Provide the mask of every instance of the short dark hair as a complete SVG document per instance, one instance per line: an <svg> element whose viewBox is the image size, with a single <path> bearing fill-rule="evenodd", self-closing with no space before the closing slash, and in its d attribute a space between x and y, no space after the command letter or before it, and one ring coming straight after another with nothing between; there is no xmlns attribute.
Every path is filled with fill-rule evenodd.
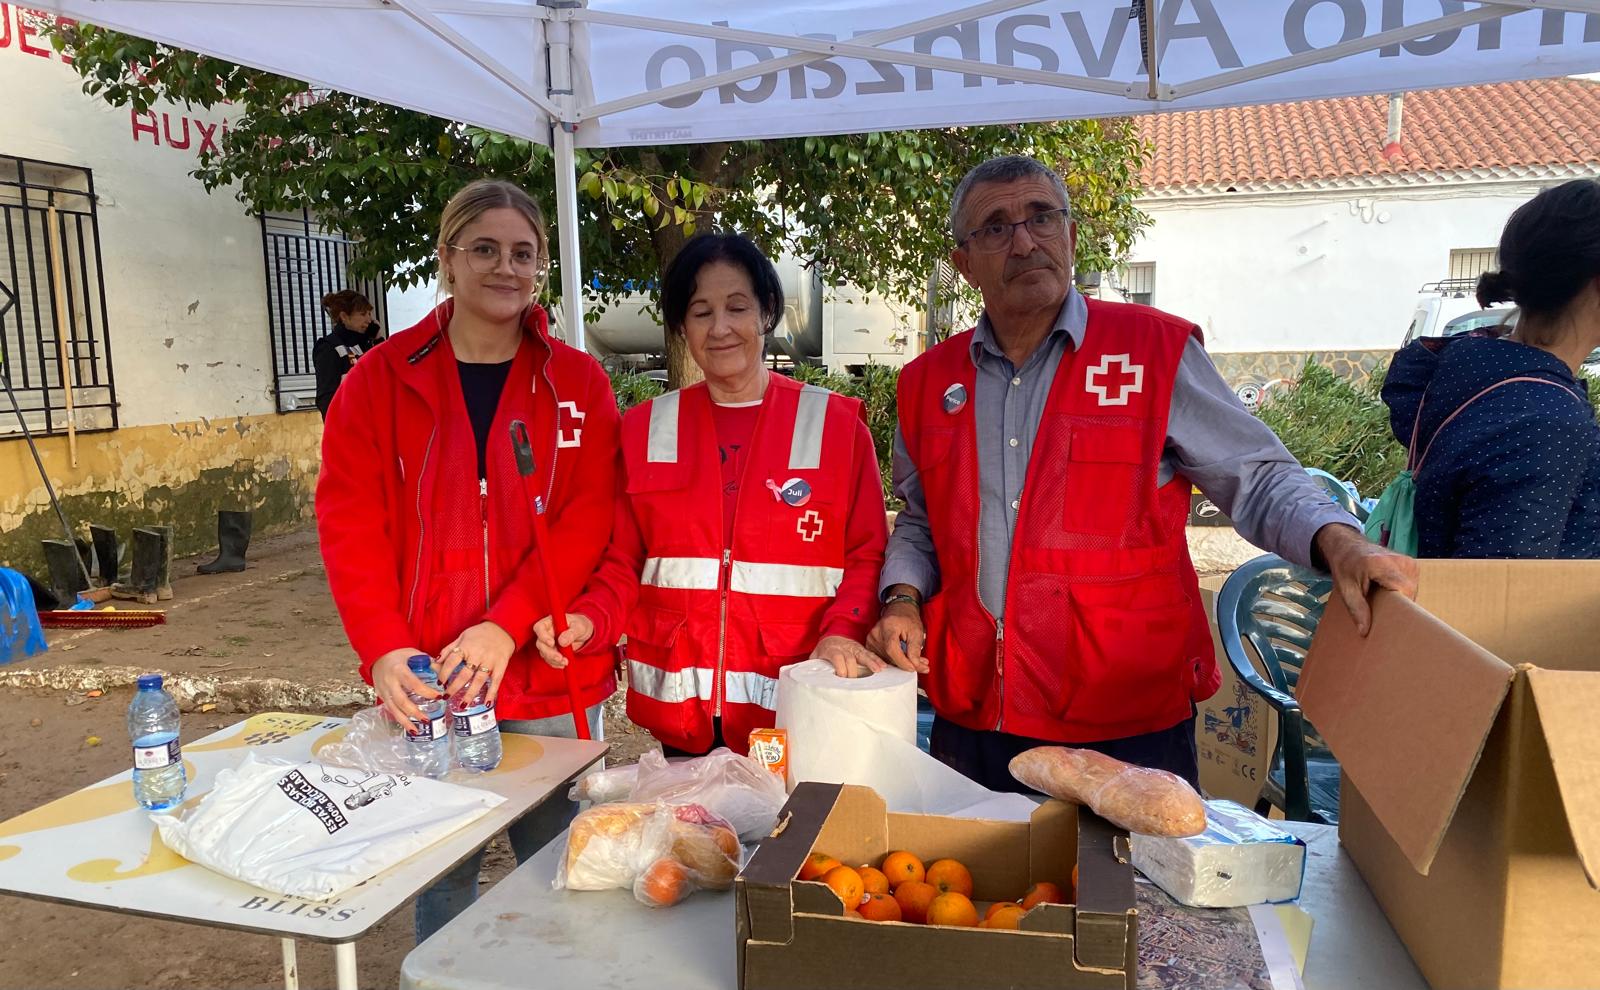
<svg viewBox="0 0 1600 990"><path fill-rule="evenodd" d="M1484 308L1501 301L1511 301L1527 316L1543 319L1558 316L1588 284L1600 275L1600 181L1581 178L1546 189L1516 210L1506 224L1498 247L1499 270L1483 273L1477 285L1477 299Z"/></svg>
<svg viewBox="0 0 1600 990"><path fill-rule="evenodd" d="M710 233L695 236L684 245L668 266L663 279L660 302L663 319L668 331L681 334L689 305L695 293L699 271L708 264L725 262L741 269L748 275L762 314L764 335L772 333L782 316L785 299L777 272L769 259L751 240L737 233Z"/></svg>
<svg viewBox="0 0 1600 990"><path fill-rule="evenodd" d="M1008 155L989 159L968 171L958 185L952 196L949 218L950 234L959 243L971 230L963 228L967 221L963 215L967 196L975 185L988 182L1009 183L1032 177L1044 178L1059 192L1064 206L1070 207L1070 196L1060 175L1053 169L1033 158L1022 155Z"/></svg>

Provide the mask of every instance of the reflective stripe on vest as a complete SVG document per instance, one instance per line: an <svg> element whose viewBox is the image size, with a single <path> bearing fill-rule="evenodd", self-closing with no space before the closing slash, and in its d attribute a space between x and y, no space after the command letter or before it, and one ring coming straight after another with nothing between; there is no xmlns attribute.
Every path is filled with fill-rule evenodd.
<svg viewBox="0 0 1600 990"><path fill-rule="evenodd" d="M675 463L678 459L678 417L681 393L675 390L656 397L652 400L648 428L647 463Z"/></svg>
<svg viewBox="0 0 1600 990"><path fill-rule="evenodd" d="M731 561L730 590L743 594L817 598L831 597L836 593L844 575L843 568L820 566ZM713 591L719 590L719 559L706 557L652 557L645 560L639 581L643 585L667 589Z"/></svg>
<svg viewBox="0 0 1600 990"><path fill-rule="evenodd" d="M699 667L687 668L676 671L666 671L638 661L629 660L629 684L631 689L650 699L667 704L676 704L692 700L711 701L716 674L715 669ZM754 672L740 671L727 671L725 700L730 703L755 705L775 711L778 680Z"/></svg>
<svg viewBox="0 0 1600 990"><path fill-rule="evenodd" d="M813 598L826 598L835 595L844 575L844 569L833 567L733 561L729 587L732 591L750 594Z"/></svg>
<svg viewBox="0 0 1600 990"><path fill-rule="evenodd" d="M830 392L818 386L808 384L804 386L799 397L791 446L789 466L791 470L812 470L820 467L825 416Z"/></svg>
<svg viewBox="0 0 1600 990"><path fill-rule="evenodd" d="M815 385L804 385L799 395L789 461L790 470L813 470L820 468L826 413L830 391ZM651 403L647 437L647 463L674 463L678 462L679 442L680 392L675 390L656 397Z"/></svg>
<svg viewBox="0 0 1600 990"><path fill-rule="evenodd" d="M716 558L684 557L650 557L645 560L640 577L641 584L660 588L715 591L719 589L719 576L720 561Z"/></svg>

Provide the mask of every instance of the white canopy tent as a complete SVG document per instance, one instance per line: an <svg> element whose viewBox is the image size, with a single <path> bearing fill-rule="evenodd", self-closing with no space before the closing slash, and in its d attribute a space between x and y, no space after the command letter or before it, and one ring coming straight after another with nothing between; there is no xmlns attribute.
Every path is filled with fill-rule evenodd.
<svg viewBox="0 0 1600 990"><path fill-rule="evenodd" d="M50 0L55 13L349 93L547 143L556 153L564 319L576 346L583 346L581 259L578 240L574 148L683 143L1090 117L1379 93L1600 71L1600 0L1133 0L1125 4L1074 0L515 0Z"/></svg>

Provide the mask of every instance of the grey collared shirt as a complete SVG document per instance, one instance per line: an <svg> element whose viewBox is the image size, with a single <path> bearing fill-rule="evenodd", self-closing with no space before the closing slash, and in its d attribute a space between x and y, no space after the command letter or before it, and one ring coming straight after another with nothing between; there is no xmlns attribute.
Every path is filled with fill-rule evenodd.
<svg viewBox="0 0 1600 990"><path fill-rule="evenodd" d="M1190 339L1181 358L1170 407L1167 440L1158 475L1158 486L1181 472L1227 515L1244 539L1299 564L1310 566L1314 534L1328 523L1356 524L1309 476L1266 425L1242 406L1197 340ZM1034 441L1060 360L1069 348L1081 347L1087 324L1087 304L1074 288L1067 297L1049 334L1019 368L999 348L986 313L980 318L970 345L976 369L975 407L980 487L979 542L983 560L1007 560L1007 567L984 567L980 573L980 598L992 615L1003 616L1012 538ZM880 580L880 594L895 584L911 585L926 598L938 590L940 579L921 481L897 430L893 464L895 493L905 502L890 536Z"/></svg>

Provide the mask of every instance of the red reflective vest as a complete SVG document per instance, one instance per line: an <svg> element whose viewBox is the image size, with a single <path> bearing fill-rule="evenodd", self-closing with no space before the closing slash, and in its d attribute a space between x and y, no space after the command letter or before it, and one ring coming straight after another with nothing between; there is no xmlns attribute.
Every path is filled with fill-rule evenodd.
<svg viewBox="0 0 1600 990"><path fill-rule="evenodd" d="M738 497L731 541L725 537L719 456L709 394L703 384L668 393L630 410L623 418L622 435L626 493L646 544L638 600L623 624L629 675L628 716L670 746L699 753L713 742L713 717L722 717L724 739L736 752L746 752L750 730L773 725L779 668L808 658L819 638L821 622L845 574L846 530L861 403L826 390L773 374L764 397ZM790 495L781 499L766 482Z"/></svg>
<svg viewBox="0 0 1600 990"><path fill-rule="evenodd" d="M1083 346L1065 353L1058 367L1032 451L1013 537L1004 616L998 622L979 600L979 568L1008 563L981 561L978 545L979 481L974 405L976 371L970 355L971 331L952 337L906 367L899 381L899 418L906 447L920 474L942 585L923 607L930 670L924 685L937 713L961 726L1069 743L1116 739L1169 728L1191 715L1191 702L1211 696L1220 682L1185 534L1191 487L1182 475L1156 487L1173 385L1192 325L1150 308L1090 300Z"/></svg>

